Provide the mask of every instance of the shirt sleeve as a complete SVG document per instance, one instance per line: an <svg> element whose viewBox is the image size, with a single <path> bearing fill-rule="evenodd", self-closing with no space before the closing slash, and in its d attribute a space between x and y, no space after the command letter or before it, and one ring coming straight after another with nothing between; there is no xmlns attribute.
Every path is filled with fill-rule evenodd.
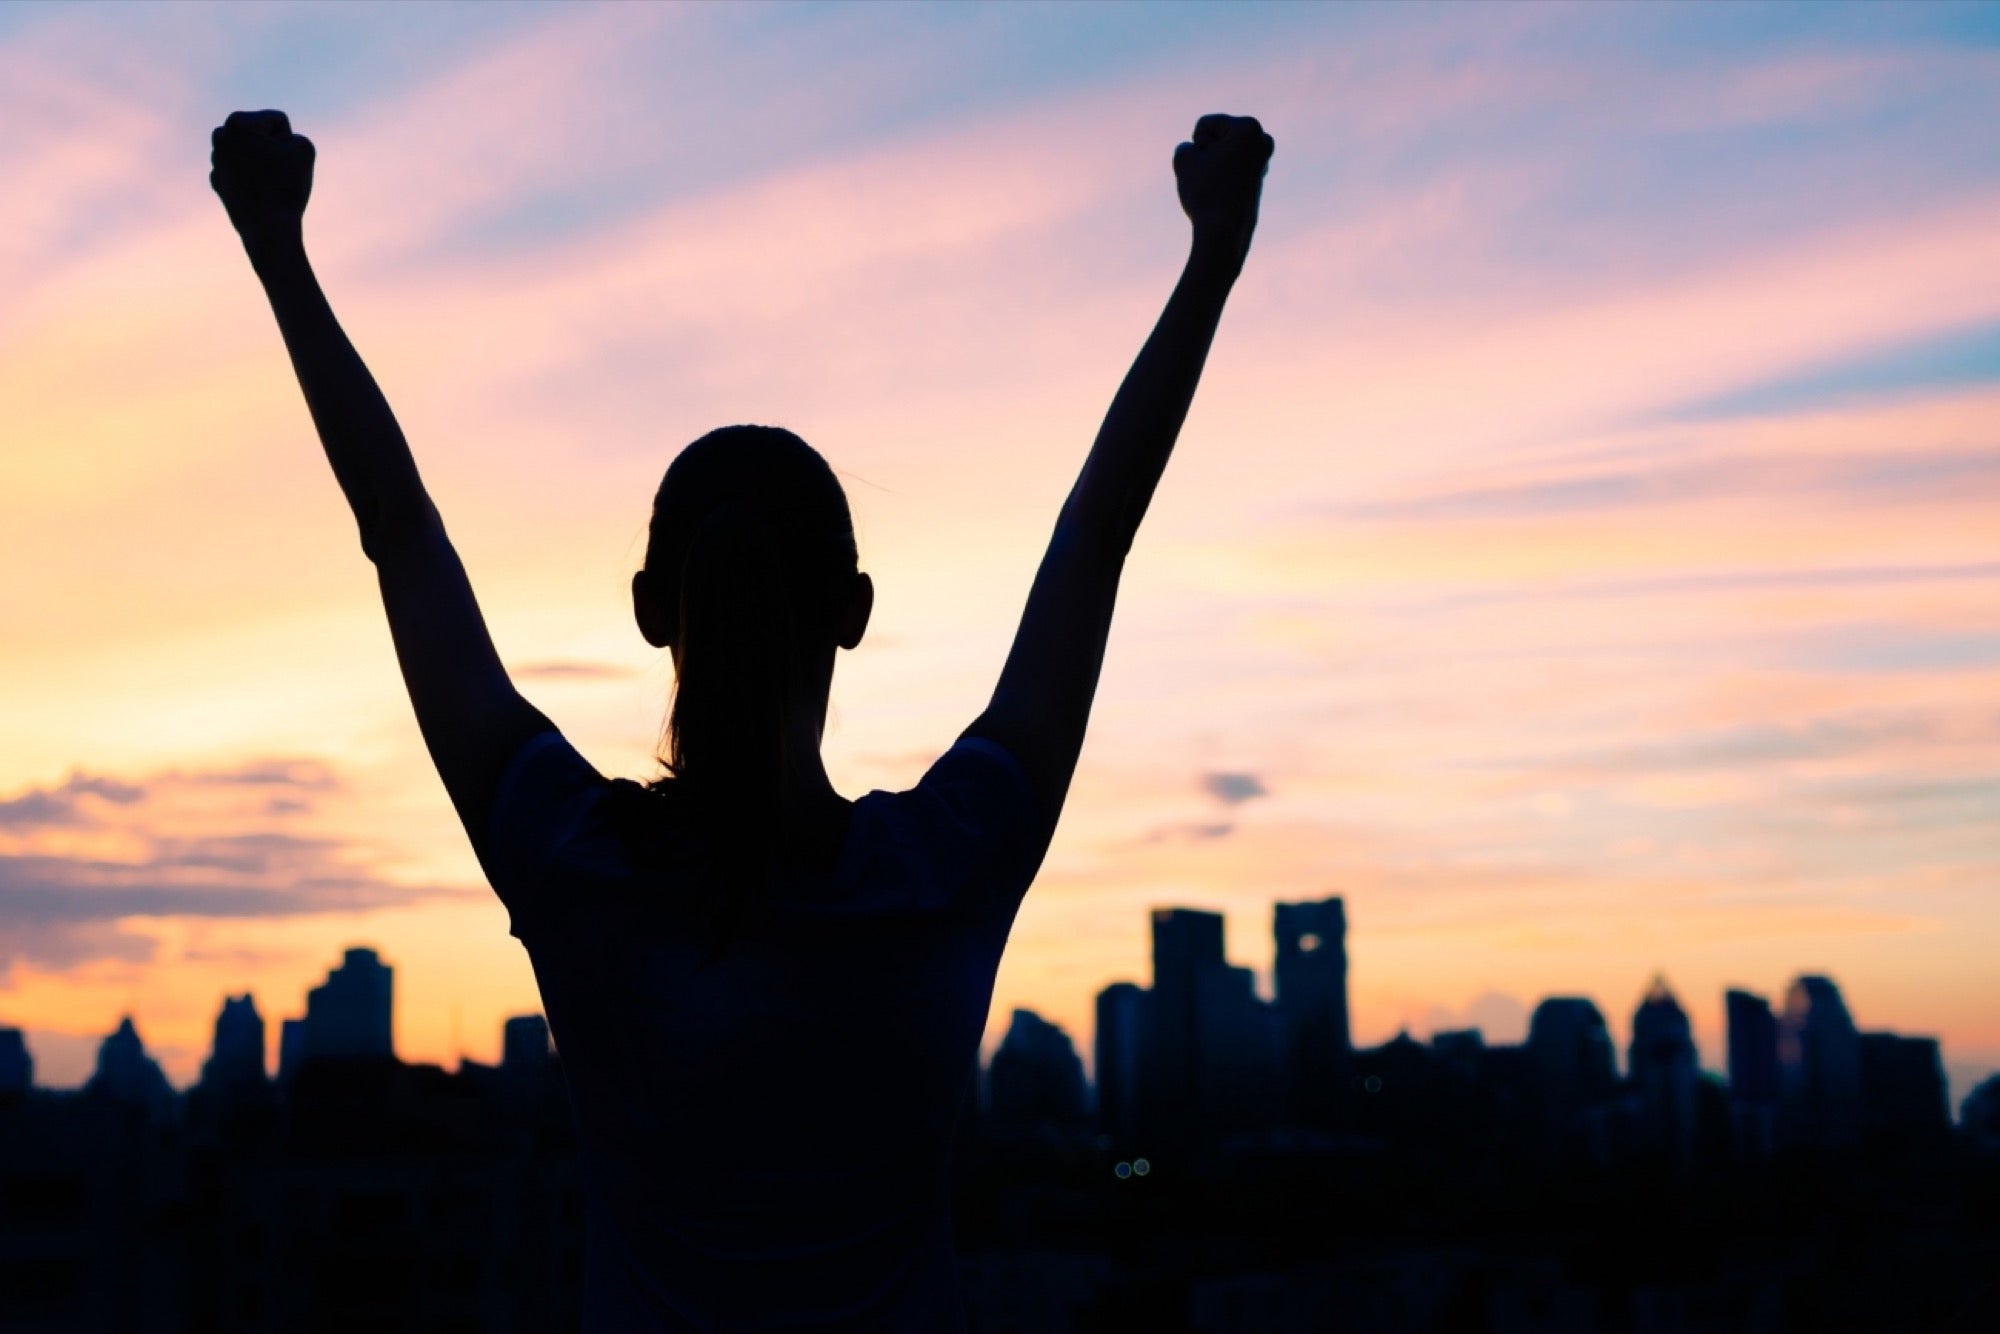
<svg viewBox="0 0 2000 1334"><path fill-rule="evenodd" d="M520 938L525 920L538 912L548 876L564 846L569 842L609 783L553 728L533 736L516 753L503 772L493 804L489 829L487 871L493 887L510 912L510 933Z"/></svg>
<svg viewBox="0 0 2000 1334"><path fill-rule="evenodd" d="M940 832L973 867L972 880L1006 909L1014 909L1034 878L1046 850L1036 798L1023 767L1007 749L985 737L962 737L932 765L914 790L927 814L942 826Z"/></svg>

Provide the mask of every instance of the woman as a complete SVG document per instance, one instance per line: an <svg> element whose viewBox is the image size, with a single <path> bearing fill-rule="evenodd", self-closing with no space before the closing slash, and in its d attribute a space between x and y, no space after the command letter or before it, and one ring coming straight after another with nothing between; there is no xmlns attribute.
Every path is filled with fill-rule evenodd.
<svg viewBox="0 0 2000 1334"><path fill-rule="evenodd" d="M511 685L392 412L319 291L301 240L315 152L279 112L235 113L215 132L212 180L267 292L330 464L357 517L423 737L482 865L529 954L568 1079L580 1132L587 1213L585 1327L592 1330L803 1328L937 1330L962 1326L946 1195L949 1150L1010 924L1052 836L1081 747L1125 556L1180 430L1226 298L1247 254L1272 141L1252 118L1205 116L1173 156L1180 198L1193 226L1190 257L1163 314L1117 394L1060 516L990 705L911 791L846 799L832 789L818 754L836 650L859 644L873 603L842 492L828 465L795 435L768 427L725 427L676 457L655 499L645 563L631 583L639 632L672 655L677 677L661 780L647 787L602 778Z"/></svg>

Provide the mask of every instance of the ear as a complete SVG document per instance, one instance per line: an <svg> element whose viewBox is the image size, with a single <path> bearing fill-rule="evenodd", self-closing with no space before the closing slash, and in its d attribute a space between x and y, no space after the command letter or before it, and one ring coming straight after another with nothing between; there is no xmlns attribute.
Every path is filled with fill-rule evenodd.
<svg viewBox="0 0 2000 1334"><path fill-rule="evenodd" d="M635 619L642 636L652 647L659 648L671 647L676 621L670 610L655 595L655 580L643 569L634 573L632 581L632 594Z"/></svg>
<svg viewBox="0 0 2000 1334"><path fill-rule="evenodd" d="M862 639L871 616L874 598L872 579L864 572L858 572L852 583L848 601L836 626L836 642L841 648L851 650L857 647Z"/></svg>

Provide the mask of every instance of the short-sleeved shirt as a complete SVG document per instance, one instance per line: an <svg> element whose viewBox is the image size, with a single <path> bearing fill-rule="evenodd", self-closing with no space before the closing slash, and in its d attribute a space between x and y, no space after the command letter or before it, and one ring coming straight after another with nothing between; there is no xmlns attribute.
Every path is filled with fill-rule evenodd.
<svg viewBox="0 0 2000 1334"><path fill-rule="evenodd" d="M963 1327L947 1205L952 1132L973 1071L1005 938L1044 848L1034 795L1016 758L988 739L963 737L907 792L873 791L855 801L845 843L832 870L791 873L716 958L683 910L700 888L672 864L640 866L605 809L609 782L553 730L530 739L505 770L493 809L487 868L531 960L578 1118L586 1221L585 1330L784 1329L940 1330Z"/></svg>

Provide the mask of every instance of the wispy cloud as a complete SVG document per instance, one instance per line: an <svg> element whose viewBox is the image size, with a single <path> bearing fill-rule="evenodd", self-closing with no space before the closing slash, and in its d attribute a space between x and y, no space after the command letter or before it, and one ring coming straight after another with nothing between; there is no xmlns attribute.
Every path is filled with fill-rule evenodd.
<svg viewBox="0 0 2000 1334"><path fill-rule="evenodd" d="M0 802L0 980L19 961L61 971L105 958L140 963L152 958L156 942L142 924L167 919L261 919L361 912L455 893L437 886L396 882L374 871L360 851L338 838L296 832L299 819L313 811L316 800L341 785L329 766L314 760L265 760L217 770L168 772L130 781L78 774L53 787L33 788Z"/></svg>
<svg viewBox="0 0 2000 1334"><path fill-rule="evenodd" d="M1932 504L1974 490L2000 486L2000 436L1986 449L1925 452L1888 448L1864 454L1721 458L1689 463L1636 461L1492 486L1448 491L1405 499L1333 507L1332 517L1361 522L1416 522L1458 519L1534 517L1596 511L1659 509L1732 499L1762 499L1781 494L1791 506L1828 502L1853 507Z"/></svg>
<svg viewBox="0 0 2000 1334"><path fill-rule="evenodd" d="M1201 781L1202 789L1212 798L1226 806L1236 806L1248 801L1269 795L1269 791L1258 774L1243 772L1218 772L1203 774Z"/></svg>
<svg viewBox="0 0 2000 1334"><path fill-rule="evenodd" d="M515 680L583 683L603 681L629 680L641 674L636 669L622 664L570 661L542 661L517 665L510 668L510 674Z"/></svg>
<svg viewBox="0 0 2000 1334"><path fill-rule="evenodd" d="M129 805L144 799L146 789L112 779L76 773L54 788L34 788L11 798L0 799L0 828L13 827L31 829L73 824L88 820L90 799L121 805Z"/></svg>

